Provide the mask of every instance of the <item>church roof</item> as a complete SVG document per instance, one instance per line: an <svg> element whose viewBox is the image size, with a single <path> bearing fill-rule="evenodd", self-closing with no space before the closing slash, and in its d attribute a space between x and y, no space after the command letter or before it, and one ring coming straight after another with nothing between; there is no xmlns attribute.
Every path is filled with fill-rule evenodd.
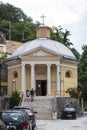
<svg viewBox="0 0 87 130"><path fill-rule="evenodd" d="M51 40L47 38L37 38L37 39L30 41L27 42L22 45L23 46L18 47L18 49L13 53L11 57L20 56L33 51L39 48L41 48L45 49L49 51L51 51L57 55L60 55L70 57L75 59L75 57L71 51L72 50L69 50L66 46L59 42L52 40Z"/></svg>
<svg viewBox="0 0 87 130"><path fill-rule="evenodd" d="M44 49L49 51L52 52L57 55L66 56L68 58L72 59L76 59L76 58L73 54L70 49L63 44L57 41L51 40L50 37L50 31L51 29L49 27L45 26L39 26L41 27L37 27L36 30L36 36L37 38L35 40L29 41L25 43L21 46L17 48L17 50L13 53L11 57L20 56L22 56L33 51L37 49Z"/></svg>

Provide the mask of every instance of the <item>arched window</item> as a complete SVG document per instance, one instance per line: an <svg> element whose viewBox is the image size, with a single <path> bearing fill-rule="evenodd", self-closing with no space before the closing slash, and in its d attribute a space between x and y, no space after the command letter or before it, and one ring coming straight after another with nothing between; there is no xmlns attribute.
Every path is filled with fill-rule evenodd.
<svg viewBox="0 0 87 130"><path fill-rule="evenodd" d="M72 77L72 72L71 71L67 71L65 75L65 77L70 78Z"/></svg>
<svg viewBox="0 0 87 130"><path fill-rule="evenodd" d="M13 77L16 78L18 77L18 73L16 71L13 73Z"/></svg>

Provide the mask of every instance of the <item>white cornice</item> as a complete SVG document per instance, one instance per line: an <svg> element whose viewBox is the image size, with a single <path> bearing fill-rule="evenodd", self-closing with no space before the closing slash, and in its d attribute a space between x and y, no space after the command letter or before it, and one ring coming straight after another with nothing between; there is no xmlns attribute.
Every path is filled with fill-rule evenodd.
<svg viewBox="0 0 87 130"><path fill-rule="evenodd" d="M22 64L13 66L12 67L8 67L8 69L11 69L21 67L23 65L32 65L30 64L39 65L46 65L50 63L52 65L56 65L56 66L60 65L58 66L63 67L70 68L77 69L77 66L72 66L65 64L61 64L58 62L22 62Z"/></svg>
<svg viewBox="0 0 87 130"><path fill-rule="evenodd" d="M17 65L10 67L8 67L8 71L10 69L21 67L23 65L19 64L21 65Z"/></svg>

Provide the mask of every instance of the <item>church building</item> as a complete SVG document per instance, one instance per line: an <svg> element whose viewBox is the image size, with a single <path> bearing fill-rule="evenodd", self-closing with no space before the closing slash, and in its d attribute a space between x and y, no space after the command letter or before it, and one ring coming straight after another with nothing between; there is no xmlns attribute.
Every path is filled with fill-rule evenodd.
<svg viewBox="0 0 87 130"><path fill-rule="evenodd" d="M14 90L20 91L18 92L24 94L26 93L26 90L34 89L36 97L37 96L52 96L65 97L69 96L66 92L67 88L76 87L77 87L78 84L77 79L77 73L78 63L75 56L74 55L69 48L68 48L63 44L61 43L50 39L50 35L51 29L50 27L44 25L40 25L40 26L36 28L36 39L25 43L16 49L16 50L11 56L8 60L7 65L8 63L8 94L12 94L10 93Z"/></svg>

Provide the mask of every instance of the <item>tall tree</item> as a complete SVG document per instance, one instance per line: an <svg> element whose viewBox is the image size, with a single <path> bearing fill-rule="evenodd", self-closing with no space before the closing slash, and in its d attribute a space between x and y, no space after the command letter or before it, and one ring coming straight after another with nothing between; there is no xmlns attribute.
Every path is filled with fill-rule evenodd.
<svg viewBox="0 0 87 130"><path fill-rule="evenodd" d="M83 97L86 101L87 99L87 45L84 45L82 48L83 52L81 56L79 67L78 74L79 83L79 87L82 91L83 93Z"/></svg>
<svg viewBox="0 0 87 130"><path fill-rule="evenodd" d="M70 43L70 39L68 38L71 34L70 35L70 30L69 32L66 28L65 30L66 31L62 33L63 35L63 44L67 46L67 47L71 47L69 46L73 45L71 41Z"/></svg>
<svg viewBox="0 0 87 130"><path fill-rule="evenodd" d="M80 54L75 48L71 48L71 50L75 56L77 60L80 60Z"/></svg>
<svg viewBox="0 0 87 130"><path fill-rule="evenodd" d="M58 41L62 43L63 42L62 35L62 29L64 29L60 26L57 27L53 26L52 29L51 35L51 39Z"/></svg>
<svg viewBox="0 0 87 130"><path fill-rule="evenodd" d="M12 24L12 40L15 40L16 38L17 41L26 42L30 40L36 39L35 38L35 28L37 25L32 23L26 22L18 22L14 24Z"/></svg>
<svg viewBox="0 0 87 130"><path fill-rule="evenodd" d="M68 38L70 34L70 31L69 31L65 29L65 32L64 32L62 27L61 26L55 27L56 26L52 27L51 38L52 39L58 41L62 43L69 48L70 48L71 45L73 45L72 42L70 42L69 38Z"/></svg>
<svg viewBox="0 0 87 130"><path fill-rule="evenodd" d="M0 19L3 20L4 20L4 19L13 23L21 21L32 21L32 20L29 16L28 18L26 14L25 16L25 13L19 8L14 7L14 6L7 3L8 4L1 4L0 7Z"/></svg>
<svg viewBox="0 0 87 130"><path fill-rule="evenodd" d="M13 6L9 4L1 4L0 7L0 28L2 28L6 30L7 30L8 33L6 33L6 39L18 41L22 42L26 42L35 38L35 27L40 23L33 23L33 22L32 18L25 15L22 10Z"/></svg>

